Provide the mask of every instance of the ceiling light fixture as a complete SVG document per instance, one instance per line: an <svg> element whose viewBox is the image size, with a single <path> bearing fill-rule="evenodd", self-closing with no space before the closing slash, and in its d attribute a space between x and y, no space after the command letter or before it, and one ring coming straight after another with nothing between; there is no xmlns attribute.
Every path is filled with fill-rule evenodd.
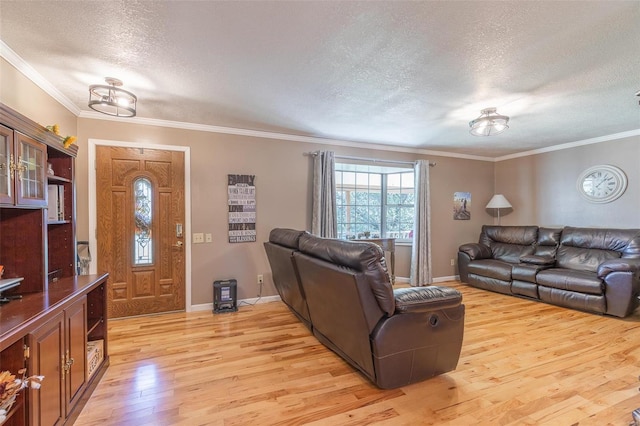
<svg viewBox="0 0 640 426"><path fill-rule="evenodd" d="M107 85L93 85L89 86L90 99L87 105L94 110L108 115L120 117L134 117L136 113L137 96L132 93L123 89L119 88L123 84L121 80L115 78L107 77L105 79Z"/></svg>
<svg viewBox="0 0 640 426"><path fill-rule="evenodd" d="M484 136L497 135L510 127L507 124L509 120L509 117L497 114L496 108L488 108L481 110L481 115L477 118L469 122L470 129L470 133L475 136Z"/></svg>

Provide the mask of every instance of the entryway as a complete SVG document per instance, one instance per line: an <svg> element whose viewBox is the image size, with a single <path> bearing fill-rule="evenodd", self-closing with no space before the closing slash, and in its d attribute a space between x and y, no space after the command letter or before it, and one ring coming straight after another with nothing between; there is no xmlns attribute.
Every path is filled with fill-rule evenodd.
<svg viewBox="0 0 640 426"><path fill-rule="evenodd" d="M187 233L185 185L185 153L188 149L168 150L161 146L154 147L116 144L92 145L95 149L95 203L95 236L97 271L108 271L108 318L116 318L185 310L190 301L186 278L189 240Z"/></svg>

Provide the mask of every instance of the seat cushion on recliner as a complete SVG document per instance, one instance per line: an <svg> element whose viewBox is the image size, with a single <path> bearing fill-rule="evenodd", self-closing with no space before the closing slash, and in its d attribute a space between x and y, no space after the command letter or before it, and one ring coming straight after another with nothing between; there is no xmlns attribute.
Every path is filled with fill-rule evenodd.
<svg viewBox="0 0 640 426"><path fill-rule="evenodd" d="M480 260L476 260L469 263L468 268L469 273L481 276L493 278L504 281L511 281L512 264L500 260L490 259L482 259Z"/></svg>
<svg viewBox="0 0 640 426"><path fill-rule="evenodd" d="M588 271L580 271L557 268L551 268L539 272L536 276L536 281L538 285L586 294L600 295L604 295L604 284L602 280L598 278L596 274Z"/></svg>

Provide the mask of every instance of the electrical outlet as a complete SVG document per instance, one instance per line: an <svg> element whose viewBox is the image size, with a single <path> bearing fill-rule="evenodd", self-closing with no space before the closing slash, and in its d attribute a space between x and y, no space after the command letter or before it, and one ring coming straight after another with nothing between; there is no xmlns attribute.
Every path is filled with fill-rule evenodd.
<svg viewBox="0 0 640 426"><path fill-rule="evenodd" d="M263 276L264 275L260 274L258 275L257 276L257 283L260 285L262 285L264 281L263 280Z"/></svg>
<svg viewBox="0 0 640 426"><path fill-rule="evenodd" d="M451 258L453 259L450 259L450 264L451 266L455 266L455 259Z"/></svg>

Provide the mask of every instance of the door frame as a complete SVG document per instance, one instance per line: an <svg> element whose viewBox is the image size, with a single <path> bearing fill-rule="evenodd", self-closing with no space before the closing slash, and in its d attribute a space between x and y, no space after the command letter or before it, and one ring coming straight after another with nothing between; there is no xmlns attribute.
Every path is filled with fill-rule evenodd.
<svg viewBox="0 0 640 426"><path fill-rule="evenodd" d="M94 254L90 263L89 272L93 274L97 273L97 230L96 167L96 146L106 146L151 149L169 151L179 151L184 152L184 160L185 204L184 208L185 216L185 308L186 312L192 312L191 297L191 202L190 179L190 147L182 146L156 144L141 142L142 143L132 142L98 139L89 138L88 143L88 187L89 209L89 251Z"/></svg>

